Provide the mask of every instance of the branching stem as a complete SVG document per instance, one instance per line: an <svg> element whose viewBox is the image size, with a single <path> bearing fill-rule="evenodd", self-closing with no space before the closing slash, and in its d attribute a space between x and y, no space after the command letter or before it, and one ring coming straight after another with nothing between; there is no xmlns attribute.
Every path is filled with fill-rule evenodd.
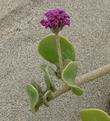
<svg viewBox="0 0 110 121"><path fill-rule="evenodd" d="M110 74L110 64L106 64L108 65L105 65L99 68L88 73L82 75L76 78L75 83L75 84L80 86L81 85L82 85L91 81L94 81L98 78L102 76L105 76L106 74ZM69 91L71 89L66 85L65 85L61 88L63 89L58 90L52 94L52 97L49 101L54 99L63 94ZM43 103L44 102L41 102L41 106Z"/></svg>
<svg viewBox="0 0 110 121"><path fill-rule="evenodd" d="M108 65L105 65L99 68L88 73L84 74L83 75L76 78L75 84L80 86L81 85L85 84L83 83L89 83L87 82L93 81L98 78L107 74L110 74L110 64L106 64ZM63 88L59 90L54 93L53 94L53 98L51 99L53 99L63 94L64 93L65 93L71 89L67 86L65 84Z"/></svg>

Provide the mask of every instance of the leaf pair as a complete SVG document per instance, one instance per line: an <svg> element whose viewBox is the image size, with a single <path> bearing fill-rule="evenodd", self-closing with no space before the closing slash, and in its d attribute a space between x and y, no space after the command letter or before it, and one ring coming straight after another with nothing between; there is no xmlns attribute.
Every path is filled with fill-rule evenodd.
<svg viewBox="0 0 110 121"><path fill-rule="evenodd" d="M40 41L38 48L38 50L41 56L45 59L53 64L57 65L59 62L57 50L56 41L55 35L48 35L48 36L42 39L42 41ZM61 36L60 37L60 41L59 39L61 46L61 51L63 62L65 59L69 59L73 61L75 60L75 50L72 44L65 38Z"/></svg>
<svg viewBox="0 0 110 121"><path fill-rule="evenodd" d="M80 114L82 121L110 121L110 116L105 112L99 109L85 109L81 111Z"/></svg>
<svg viewBox="0 0 110 121"><path fill-rule="evenodd" d="M75 50L73 45L65 38L61 36L60 37L60 41L59 39L61 46L61 50L63 65L65 67L64 70L63 70L61 75L62 79L66 84L67 85L71 88L72 92L75 92L73 93L79 96L83 94L83 92L81 88L74 84L74 81L76 77L77 71L77 65L75 61ZM53 64L55 64L57 66L59 62L57 50L55 38L55 35L50 35L44 38L43 39L39 44L38 49L39 52L42 57Z"/></svg>
<svg viewBox="0 0 110 121"><path fill-rule="evenodd" d="M51 80L51 75L50 75L48 66L43 66L42 68L44 71L44 76L45 82L47 86L47 88L45 92L42 92L41 88L39 86L35 81L31 82L31 84L28 84L26 88L26 90L29 96L31 104L31 108L32 112L36 112L39 108L39 107L43 102L45 106L48 106L48 102L52 97L52 91L53 93L56 89L54 85L52 78Z"/></svg>

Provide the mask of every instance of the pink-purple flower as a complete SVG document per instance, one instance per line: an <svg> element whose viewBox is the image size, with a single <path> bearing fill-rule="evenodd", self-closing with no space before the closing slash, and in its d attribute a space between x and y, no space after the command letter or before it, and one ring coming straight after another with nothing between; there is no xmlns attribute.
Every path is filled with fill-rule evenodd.
<svg viewBox="0 0 110 121"><path fill-rule="evenodd" d="M70 24L70 17L64 10L60 9L55 9L47 11L44 15L48 18L41 20L40 24L41 23L44 27L45 25L45 28L49 28L55 33L57 33L62 30L63 27L67 25L69 26Z"/></svg>

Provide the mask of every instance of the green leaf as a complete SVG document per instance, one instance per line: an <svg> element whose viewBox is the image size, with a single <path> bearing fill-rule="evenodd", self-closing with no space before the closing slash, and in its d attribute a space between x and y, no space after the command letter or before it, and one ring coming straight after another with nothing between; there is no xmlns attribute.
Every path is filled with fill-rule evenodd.
<svg viewBox="0 0 110 121"><path fill-rule="evenodd" d="M54 92L55 90L56 92L56 89L51 76L49 72L49 67L47 66L43 68L44 74L44 76L45 82L47 86L47 90L50 90Z"/></svg>
<svg viewBox="0 0 110 121"><path fill-rule="evenodd" d="M44 105L48 107L49 105L48 106L48 102L52 97L52 91L51 90L47 90L44 95L43 99Z"/></svg>
<svg viewBox="0 0 110 121"><path fill-rule="evenodd" d="M110 116L105 112L99 109L85 109L81 111L80 114L82 121L110 121Z"/></svg>
<svg viewBox="0 0 110 121"><path fill-rule="evenodd" d="M53 76L56 76L56 68L53 67L46 64L43 64L40 66L43 71L45 71L45 69L48 65L48 69L49 73Z"/></svg>
<svg viewBox="0 0 110 121"><path fill-rule="evenodd" d="M78 96L81 96L83 94L83 90L78 86L74 84L74 81L76 77L77 73L77 68L78 70L77 63L74 61L75 62L71 61L64 69L62 73L62 78L65 83L71 88L72 92Z"/></svg>
<svg viewBox="0 0 110 121"><path fill-rule="evenodd" d="M72 61L69 59L65 59L64 62L64 67L65 67Z"/></svg>
<svg viewBox="0 0 110 121"><path fill-rule="evenodd" d="M54 64L58 65L59 62L58 59L57 47L56 46L55 35L48 35L47 37L43 38L43 40L39 43L38 50L41 56L48 61ZM61 36L60 37L61 48L62 58L63 60L68 59L73 60L71 61L75 61L75 50L72 44L65 38Z"/></svg>
<svg viewBox="0 0 110 121"><path fill-rule="evenodd" d="M41 87L34 81L32 81L31 84L36 88L39 93L43 93Z"/></svg>
<svg viewBox="0 0 110 121"><path fill-rule="evenodd" d="M38 110L39 106L38 107L39 103L39 92L38 91L33 85L29 84L28 84L26 88L27 93L30 99L31 104L31 108L32 112L36 112Z"/></svg>

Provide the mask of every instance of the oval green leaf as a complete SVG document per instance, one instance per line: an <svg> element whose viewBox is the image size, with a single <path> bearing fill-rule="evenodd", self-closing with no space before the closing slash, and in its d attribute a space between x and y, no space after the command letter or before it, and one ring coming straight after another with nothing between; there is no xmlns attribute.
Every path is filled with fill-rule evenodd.
<svg viewBox="0 0 110 121"><path fill-rule="evenodd" d="M49 71L49 67L47 66L42 66L42 69L44 73L44 78L47 88L47 90L51 90L51 91L55 92L56 90L55 86L50 73Z"/></svg>
<svg viewBox="0 0 110 121"><path fill-rule="evenodd" d="M56 43L55 39L55 35L48 35L47 37L43 38L43 40L39 43L38 50L41 56L48 61L52 63L57 65L59 63L58 58ZM75 61L75 50L72 44L65 38L61 36L60 37L61 48L62 58L63 60L68 59L73 60L71 61Z"/></svg>
<svg viewBox="0 0 110 121"><path fill-rule="evenodd" d="M80 112L80 114L82 121L110 121L110 116L105 112L99 109L93 109L95 108L91 109L85 109Z"/></svg>
<svg viewBox="0 0 110 121"><path fill-rule="evenodd" d="M40 95L40 92L42 94L43 93L41 88L34 80L31 82L31 86L32 85L36 88Z"/></svg>
<svg viewBox="0 0 110 121"><path fill-rule="evenodd" d="M52 97L52 91L51 90L47 90L44 95L43 100L45 106L48 107L49 106L48 103L49 101Z"/></svg>
<svg viewBox="0 0 110 121"><path fill-rule="evenodd" d="M65 83L71 88L72 92L78 96L80 96L84 93L83 92L82 88L81 88L78 86L74 84L74 81L76 77L78 68L77 65L78 64L74 61L75 62L71 61L64 69L62 73L62 78Z"/></svg>
<svg viewBox="0 0 110 121"><path fill-rule="evenodd" d="M28 84L26 88L27 93L30 99L31 104L31 108L32 112L36 112L38 110L39 100L39 95L38 91L33 85L29 84Z"/></svg>

